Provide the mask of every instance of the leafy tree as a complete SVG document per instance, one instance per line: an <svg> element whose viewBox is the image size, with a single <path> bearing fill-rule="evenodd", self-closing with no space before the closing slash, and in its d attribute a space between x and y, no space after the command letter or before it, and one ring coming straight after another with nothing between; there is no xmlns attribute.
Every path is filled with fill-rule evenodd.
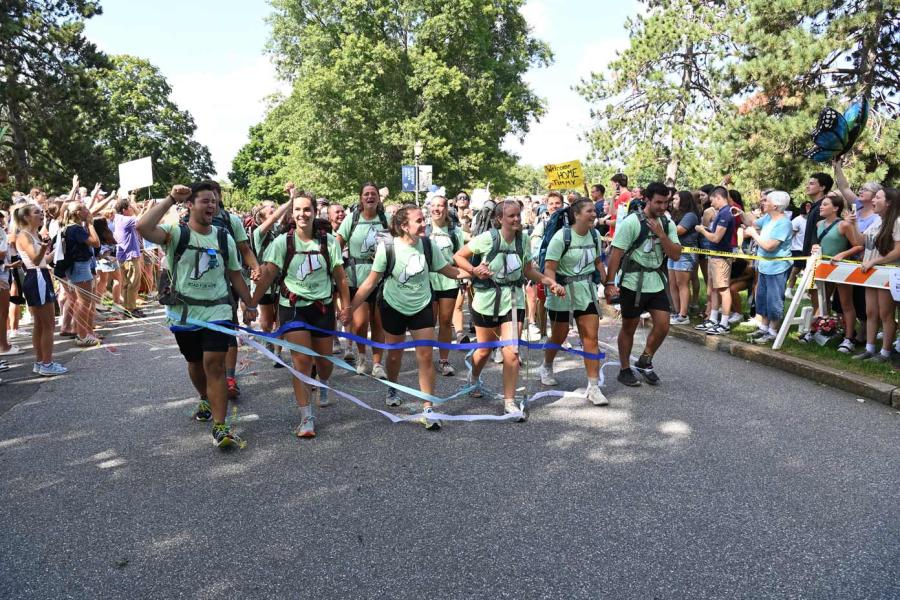
<svg viewBox="0 0 900 600"><path fill-rule="evenodd" d="M738 184L761 187L773 185L799 191L811 171L830 169L829 165L819 165L799 156L799 152L810 145L810 131L814 129L819 111L828 104L842 112L853 98L865 95L871 99L873 111L868 128L852 153L847 175L860 181L867 179L895 182L900 178L900 162L895 151L900 129L897 119L897 94L900 89L900 9L895 2L876 0L824 0L770 1L754 0L748 3L749 20L736 30L737 58L729 65L730 92L746 100L739 105L732 105L722 112L714 129L712 158L720 171L734 171Z"/></svg>
<svg viewBox="0 0 900 600"><path fill-rule="evenodd" d="M588 134L596 157L627 163L631 172L658 173L658 177L672 185L686 162L695 168L699 157L695 149L697 140L703 136L711 116L724 103L715 74L718 67L725 59L730 46L729 35L739 16L738 4L730 0L645 0L648 14L626 21L631 45L609 65L610 75L594 72L589 81L584 81L575 89L589 102L596 106L590 111L597 124Z"/></svg>
<svg viewBox="0 0 900 600"><path fill-rule="evenodd" d="M454 189L490 182L499 192L510 186L508 174L516 158L500 147L506 134L525 135L531 120L543 114L543 105L522 77L531 66L548 64L551 56L546 45L532 37L520 9L524 0L273 0L271 52L282 75L293 82L293 92L262 132L275 137L278 150L287 143L286 162L280 174L335 199L355 195L355 187L367 178L398 191L400 185L400 165L413 163L413 144L420 139L426 147L420 162L434 165L435 181ZM242 173L244 165L235 165L234 173Z"/></svg>
<svg viewBox="0 0 900 600"><path fill-rule="evenodd" d="M157 192L164 192L174 184L208 177L215 172L209 149L193 139L196 126L190 113L179 109L171 98L171 87L158 69L146 60L128 55L111 56L111 68L91 71L99 96L105 109L93 116L92 133L101 153L94 159L102 159L105 170L101 181L118 181L117 164L149 155L153 160L155 187Z"/></svg>
<svg viewBox="0 0 900 600"><path fill-rule="evenodd" d="M272 119L268 119L250 128L250 140L239 151L232 162L232 170L228 176L234 187L246 193L249 197L259 200L282 200L284 195L283 190L286 179L281 175L286 163L289 140L276 142L277 132Z"/></svg>
<svg viewBox="0 0 900 600"><path fill-rule="evenodd" d="M35 182L62 185L71 178L73 168L79 169L86 181L98 176L90 163L95 147L84 125L88 115L99 108L86 69L105 66L105 56L83 36L84 21L101 12L98 2L90 0L9 0L0 7L0 125L10 128L8 138L0 140L0 161L14 177L17 188L23 189Z"/></svg>

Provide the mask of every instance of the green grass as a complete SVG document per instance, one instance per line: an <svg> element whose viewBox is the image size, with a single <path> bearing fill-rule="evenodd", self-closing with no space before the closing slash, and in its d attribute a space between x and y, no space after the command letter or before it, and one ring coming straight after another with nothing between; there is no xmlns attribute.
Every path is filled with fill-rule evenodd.
<svg viewBox="0 0 900 600"><path fill-rule="evenodd" d="M837 336L825 346L820 346L814 342L803 344L797 341L799 337L796 326L790 332L779 352L818 363L838 371L842 370L871 378L900 387L900 373L889 363L878 363L854 361L850 359L850 355L839 353L836 349L842 338ZM728 337L737 341L746 342L746 336L754 331L752 327L742 325L734 328ZM701 273L700 279L701 283L700 297L698 303L700 307L705 306L707 299L706 286ZM741 306L746 316L749 308L748 292L741 292L742 299ZM803 307L812 305L808 299L803 299L797 314L799 315ZM791 300L785 300L785 312L788 308ZM700 323L699 319L695 319L691 326ZM862 352L862 348L858 347L856 352Z"/></svg>

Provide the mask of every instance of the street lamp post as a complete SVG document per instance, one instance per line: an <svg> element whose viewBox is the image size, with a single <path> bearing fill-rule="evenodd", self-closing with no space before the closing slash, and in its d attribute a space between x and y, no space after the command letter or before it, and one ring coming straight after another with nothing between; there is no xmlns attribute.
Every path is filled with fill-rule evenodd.
<svg viewBox="0 0 900 600"><path fill-rule="evenodd" d="M419 161L423 148L423 143L417 139L414 146L414 163L415 173L414 180L416 205L419 206Z"/></svg>

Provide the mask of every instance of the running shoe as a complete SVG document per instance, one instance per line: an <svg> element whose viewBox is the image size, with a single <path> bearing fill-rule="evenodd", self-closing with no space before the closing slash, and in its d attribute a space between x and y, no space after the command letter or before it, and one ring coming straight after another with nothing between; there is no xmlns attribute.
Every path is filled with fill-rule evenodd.
<svg viewBox="0 0 900 600"><path fill-rule="evenodd" d="M227 395L229 399L237 399L240 395L240 391L237 384L235 377L226 377Z"/></svg>
<svg viewBox="0 0 900 600"><path fill-rule="evenodd" d="M768 333L768 329L760 329L758 328L751 333L747 335L747 341L752 341L757 338L764 336Z"/></svg>
<svg viewBox="0 0 900 600"><path fill-rule="evenodd" d="M219 423L214 426L212 435L215 446L222 449L225 449L237 444L238 440L232 431L229 425L223 423Z"/></svg>
<svg viewBox="0 0 900 600"><path fill-rule="evenodd" d="M91 347L98 346L102 343L98 338L91 334L89 334L83 338L79 337L76 338L75 345L79 347Z"/></svg>
<svg viewBox="0 0 900 600"><path fill-rule="evenodd" d="M143 311L139 309L134 309L136 310L129 311L130 317L133 318L146 318L147 316Z"/></svg>
<svg viewBox="0 0 900 600"><path fill-rule="evenodd" d="M454 375L455 371L453 367L448 360L439 360L439 370L441 375L449 377Z"/></svg>
<svg viewBox="0 0 900 600"><path fill-rule="evenodd" d="M356 368L356 373L359 375L366 375L370 373L370 368L366 360L363 356L360 356L357 361Z"/></svg>
<svg viewBox="0 0 900 600"><path fill-rule="evenodd" d="M844 353L848 353L852 352L855 348L853 341L849 339L845 338L837 348L838 352Z"/></svg>
<svg viewBox="0 0 900 600"><path fill-rule="evenodd" d="M301 424L296 428L295 433L298 438L311 438L316 436L314 421L315 417L311 415L303 417Z"/></svg>
<svg viewBox="0 0 900 600"><path fill-rule="evenodd" d="M387 380L387 375L384 366L380 363L374 363L372 366L372 373L371 371L372 376L382 380Z"/></svg>
<svg viewBox="0 0 900 600"><path fill-rule="evenodd" d="M60 364L58 363L53 362L46 364L41 364L39 368L39 375L47 377L66 374L68 371L68 369Z"/></svg>
<svg viewBox="0 0 900 600"><path fill-rule="evenodd" d="M642 355L634 365L634 369L638 371L650 385L658 385L660 380L659 376L655 372L652 363L652 359L648 359L646 356Z"/></svg>
<svg viewBox="0 0 900 600"><path fill-rule="evenodd" d="M23 332L18 329L12 329L8 331L8 339L11 339L19 337L24 336L24 332Z"/></svg>
<svg viewBox="0 0 900 600"><path fill-rule="evenodd" d="M609 405L609 402L598 386L588 386L586 393L587 398L593 405L598 406L605 406Z"/></svg>
<svg viewBox="0 0 900 600"><path fill-rule="evenodd" d="M442 425L441 421L438 419L433 417L433 409L430 407L424 409L423 414L424 412L423 424L427 431L428 430L436 431L441 429Z"/></svg>
<svg viewBox="0 0 900 600"><path fill-rule="evenodd" d="M863 352L855 355L851 357L851 360L864 361L873 358L875 354L867 350Z"/></svg>
<svg viewBox="0 0 900 600"><path fill-rule="evenodd" d="M10 369L10 368L7 362L5 361L0 361L0 371L5 371Z"/></svg>
<svg viewBox="0 0 900 600"><path fill-rule="evenodd" d="M40 371L41 363L37 362L33 362L33 371L31 371L35 374L40 374Z"/></svg>
<svg viewBox="0 0 900 600"><path fill-rule="evenodd" d="M207 398L201 398L195 411L192 416L195 420L202 422L209 421L212 417L211 408Z"/></svg>
<svg viewBox="0 0 900 600"><path fill-rule="evenodd" d="M356 356L352 347L348 347L343 354L343 360L351 365L356 363Z"/></svg>
<svg viewBox="0 0 900 600"><path fill-rule="evenodd" d="M342 347L339 339L335 337L333 341L333 349L332 354L335 355L342 355L343 353L343 349Z"/></svg>
<svg viewBox="0 0 900 600"><path fill-rule="evenodd" d="M789 287L788 286L785 290L784 295L785 299L791 300L794 296L794 292L793 288Z"/></svg>
<svg viewBox="0 0 900 600"><path fill-rule="evenodd" d="M328 392L327 388L322 387L318 389L318 407L328 407L331 403L329 399Z"/></svg>
<svg viewBox="0 0 900 600"><path fill-rule="evenodd" d="M628 369L621 369L617 377L618 381L623 384L630 387L637 387L641 385L640 380L639 382L633 372L630 368Z"/></svg>
<svg viewBox="0 0 900 600"><path fill-rule="evenodd" d="M880 352L871 357L867 362L876 363L885 363L890 361L890 354L886 355Z"/></svg>
<svg viewBox="0 0 900 600"><path fill-rule="evenodd" d="M698 331L705 331L717 325L717 323L711 320L707 320L696 326L693 328Z"/></svg>
<svg viewBox="0 0 900 600"><path fill-rule="evenodd" d="M715 324L715 325L705 330L705 334L715 336L722 335L726 334L730 332L729 328L720 324Z"/></svg>
<svg viewBox="0 0 900 600"><path fill-rule="evenodd" d="M740 313L732 313L728 320L729 326L733 326L737 324L742 322L744 316Z"/></svg>
<svg viewBox="0 0 900 600"><path fill-rule="evenodd" d="M540 340L543 336L539 328L533 323L529 323L527 330L527 341L536 342Z"/></svg>
<svg viewBox="0 0 900 600"><path fill-rule="evenodd" d="M640 315L640 319L642 320L646 320L650 319L651 315L649 312L644 312Z"/></svg>
<svg viewBox="0 0 900 600"><path fill-rule="evenodd" d="M385 400L385 404L390 407L397 407L401 406L402 402L395 389L391 388L388 392Z"/></svg>
<svg viewBox="0 0 900 600"><path fill-rule="evenodd" d="M9 349L5 351L0 351L0 356L13 356L21 354L25 351L21 349L21 348L15 345L10 345Z"/></svg>
<svg viewBox="0 0 900 600"><path fill-rule="evenodd" d="M527 413L525 409L524 403L517 402L513 399L506 399L504 402L504 414L509 415L519 415L513 419L516 422L523 422L527 420Z"/></svg>
<svg viewBox="0 0 900 600"><path fill-rule="evenodd" d="M768 332L767 331L764 335L751 339L751 343L758 345L765 345L770 344L774 342L777 336Z"/></svg>
<svg viewBox="0 0 900 600"><path fill-rule="evenodd" d="M496 348L494 351L492 358L494 363L501 364L502 364L503 360L502 352L502 348Z"/></svg>
<svg viewBox="0 0 900 600"><path fill-rule="evenodd" d="M558 380L554 376L552 366L549 367L543 363L538 370L539 377L542 385L549 386L554 386L558 385Z"/></svg>

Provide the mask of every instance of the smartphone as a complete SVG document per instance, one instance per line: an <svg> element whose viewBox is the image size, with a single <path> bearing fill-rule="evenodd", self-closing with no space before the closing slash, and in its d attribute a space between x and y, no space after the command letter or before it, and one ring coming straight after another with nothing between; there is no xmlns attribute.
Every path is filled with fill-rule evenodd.
<svg viewBox="0 0 900 600"><path fill-rule="evenodd" d="M857 204L855 201L851 203L851 210L854 216L856 216L858 207L857 208Z"/></svg>

